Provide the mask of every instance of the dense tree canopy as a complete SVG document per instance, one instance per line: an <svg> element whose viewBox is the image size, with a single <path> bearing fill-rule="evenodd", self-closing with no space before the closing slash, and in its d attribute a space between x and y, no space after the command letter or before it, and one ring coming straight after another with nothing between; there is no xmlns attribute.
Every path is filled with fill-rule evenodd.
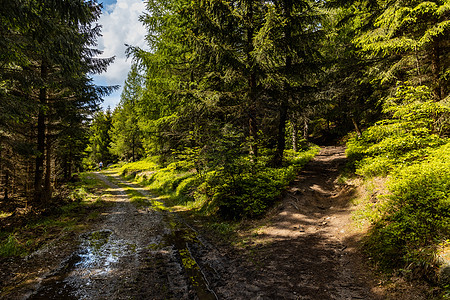
<svg viewBox="0 0 450 300"><path fill-rule="evenodd" d="M147 2L147 11L140 19L148 28L147 40L151 50L147 52L130 46L128 50L143 75L141 95L135 104L139 130L142 134L142 143L147 154L166 154L189 147L199 147L205 157L222 147L217 141L222 140L242 154L247 153L252 160L256 161L260 151L272 153L271 163L280 167L286 144L298 150L298 130L303 129L303 137L316 139L343 136L353 128L361 135L361 130L381 117L382 102L395 88L398 82L430 85L437 100L445 98L447 94L448 52L448 3L444 1L427 2L407 1L327 1L198 1L168 0ZM117 109L123 111L130 109L124 106ZM286 143L289 134L293 138Z"/></svg>
<svg viewBox="0 0 450 300"><path fill-rule="evenodd" d="M434 264L425 253L448 235L448 228L442 216L448 216L448 189L439 187L436 193L444 197L437 199L434 193L436 184L425 190L419 200L415 177L422 185L425 178L416 174L423 169L434 176L429 182L444 182L448 163L431 163L435 157L441 162L449 141L448 91L449 69L449 4L448 0L422 1L349 0L343 1L274 0L269 1L234 0L155 0L147 2L147 9L141 20L148 30L149 52L130 46L127 50L135 65L127 80L121 104L113 112L112 151L128 161L138 148L144 156L157 156L164 167L148 181L156 185L163 181L176 190L177 197L207 203L202 207L228 218L254 217L262 214L280 193L296 170L289 147L297 151L305 147L306 140L323 143L349 139L348 154L358 175L368 178L375 176L393 176L388 188L392 191L391 209L381 206L366 246L378 263L400 267L418 260L424 266ZM408 228L416 228L420 234L412 234ZM415 175L414 179L403 170L411 170ZM408 191L408 195L401 195L400 189Z"/></svg>
<svg viewBox="0 0 450 300"><path fill-rule="evenodd" d="M29 200L31 195L35 204L40 205L49 201L61 167L66 178L70 177L74 160L83 149L73 140L80 141L86 124L86 117L96 109L102 97L110 92L113 87L96 87L88 74L103 72L113 59L97 59L96 56L102 52L90 47L96 46L96 39L100 32L100 27L95 24L100 15L100 5L93 1L74 0L7 1L2 0L0 14L1 21L0 86L1 107L0 150L2 177L1 184L4 190L4 197L7 199L12 189L13 196Z"/></svg>

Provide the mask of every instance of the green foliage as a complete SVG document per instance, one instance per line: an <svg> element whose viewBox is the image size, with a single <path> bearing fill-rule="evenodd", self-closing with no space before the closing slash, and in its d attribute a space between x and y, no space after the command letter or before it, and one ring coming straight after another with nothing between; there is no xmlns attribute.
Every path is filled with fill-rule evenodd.
<svg viewBox="0 0 450 300"><path fill-rule="evenodd" d="M270 155L266 157L261 156L258 162L253 162L246 156L238 156L234 159L223 157L222 164L214 164L214 167L200 172L196 169L199 165L195 159L197 151L192 149L176 154L180 159L169 164L165 167L155 169L154 165L143 162L128 163L122 167L123 175L132 170L138 170L136 180L147 186L154 193L162 195L169 195L174 203L188 206L196 202L193 208L198 208L206 214L216 214L225 219L231 219L252 218L261 216L280 196L289 183L293 180L301 167L315 156L318 151L317 146L301 152L285 151L286 166L279 168L267 167L266 163L270 161ZM151 169L141 168L147 164Z"/></svg>
<svg viewBox="0 0 450 300"><path fill-rule="evenodd" d="M29 0L31 1L1 1L0 17L0 140L2 152L0 162L1 177L7 177L6 181L2 180L0 189L7 191L15 190L14 194L5 193L5 197L13 201L33 198L35 204L41 206L49 203L53 191L59 188L53 183L71 179L72 173L82 168L80 163L86 144L86 125L93 112L97 110L102 97L113 91L114 87L94 85L91 74L101 74L115 58L98 58L101 51L95 48L101 28L96 25L101 13L101 5L95 1L75 0L65 0L45 1ZM34 177L34 182L30 184L29 179Z"/></svg>
<svg viewBox="0 0 450 300"><path fill-rule="evenodd" d="M112 142L111 134L112 124L112 115L110 109L107 109L107 111L101 111L96 114L92 123L90 127L90 131L89 144L87 151L89 155L87 159L87 166L93 168L97 167L98 163L102 162L105 167L109 164L116 161L116 159L112 153L111 154L110 149Z"/></svg>
<svg viewBox="0 0 450 300"><path fill-rule="evenodd" d="M129 73L121 96L121 100L119 104L114 110L112 118L112 127L110 128L111 142L110 152L123 160L129 160L134 161L143 156L142 132L139 126L137 105L142 99L142 76L137 69L137 65L133 65L132 69Z"/></svg>
<svg viewBox="0 0 450 300"><path fill-rule="evenodd" d="M432 88L435 99L444 99L448 91L445 87L448 83L448 79L443 76L448 70L448 54L440 53L448 47L448 36L450 25L448 18L449 14L448 1L439 0L419 1L402 1L398 0L390 1L379 0L368 6L362 26L362 32L353 40L362 49L361 54L371 57L385 58L385 64L378 76L384 83L393 83L397 80L413 80L422 84L426 83ZM441 61L447 62L441 65Z"/></svg>
<svg viewBox="0 0 450 300"><path fill-rule="evenodd" d="M285 151L285 157L286 165L281 168L276 168L268 167L267 164L271 158L270 152L268 157L260 156L258 162L253 162L247 157L243 157L232 160L223 166L218 168L213 172L207 173L204 177L204 182L198 187L196 196L205 198L205 206L203 207L206 211L216 213L223 218L228 219L254 218L260 216L279 199L283 191L295 177L301 167L312 158L318 151L317 146L302 152Z"/></svg>
<svg viewBox="0 0 450 300"><path fill-rule="evenodd" d="M23 256L27 254L27 250L25 246L20 243L15 235L16 234L9 234L7 238L5 239L1 238L2 242L2 244L0 247L0 257L8 257L19 256Z"/></svg>
<svg viewBox="0 0 450 300"><path fill-rule="evenodd" d="M386 208L381 214L380 218L371 229L366 243L366 247L374 258L385 268L402 267L412 272L417 272L413 275L432 275L436 263L434 259L436 247L440 242L448 238L450 231L450 142L434 150L429 152L427 160L405 167L394 174L389 183L390 194Z"/></svg>
<svg viewBox="0 0 450 300"><path fill-rule="evenodd" d="M158 165L156 162L157 159L151 157L142 160L125 164L119 168L119 174L126 176L130 175L132 173L142 171L152 171L156 169Z"/></svg>
<svg viewBox="0 0 450 300"><path fill-rule="evenodd" d="M263 214L280 196L283 190L287 185L292 174L292 167L285 169L276 169L251 166L234 175L224 170L216 174L215 180L208 182L210 193L213 194L212 199L212 205L217 207L219 215L227 219L239 219L245 217L257 217Z"/></svg>
<svg viewBox="0 0 450 300"><path fill-rule="evenodd" d="M387 185L389 193L375 205L368 207L368 215L372 224L365 242L365 248L373 259L384 269L403 269L406 274L413 277L424 276L434 280L436 265L435 257L437 245L448 238L450 231L450 144L448 139L450 107L444 102L434 102L428 89L422 86L416 87L402 85L397 90L396 95L385 102L384 111L389 117L369 128L359 137L354 137L349 140L347 154L356 168L356 173L367 178L378 176L390 176Z"/></svg>
<svg viewBox="0 0 450 300"><path fill-rule="evenodd" d="M8 228L8 231L4 231L0 232L0 257L8 257L15 256L22 257L40 248L53 239L60 239L69 233L84 230L89 222L96 219L107 205L97 193L101 184L102 188L104 184L91 178L89 174L79 174L80 181L74 183L69 186L69 193L66 202L47 211L46 216L32 216L27 219L24 225L14 228Z"/></svg>
<svg viewBox="0 0 450 300"><path fill-rule="evenodd" d="M398 89L396 95L385 102L384 113L391 115L390 119L380 121L373 126L364 131L361 137L354 136L348 141L346 154L355 164L357 174L369 177L376 176L385 176L397 168L414 163L425 158L429 151L445 143L446 139L442 135L449 132L450 108L445 102L435 102L430 100L431 95L428 89L422 86L414 87L401 85Z"/></svg>

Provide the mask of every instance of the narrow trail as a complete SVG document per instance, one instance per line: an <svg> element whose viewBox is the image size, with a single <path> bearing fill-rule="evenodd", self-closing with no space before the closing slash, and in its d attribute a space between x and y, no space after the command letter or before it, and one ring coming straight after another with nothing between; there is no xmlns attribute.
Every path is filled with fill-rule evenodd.
<svg viewBox="0 0 450 300"><path fill-rule="evenodd" d="M95 176L107 185L110 195L106 200L113 203L111 210L103 213L102 220L88 232L81 235L79 248L65 259L57 269L46 275L26 299L194 299L200 295L205 299L217 299L205 284L201 285L204 278L184 265L183 260L191 258L190 253L185 250L187 241L184 236L177 234L177 229L170 224L171 220L165 212L145 206L135 206L130 200L123 187L124 184L145 196L150 201L154 198L140 187L125 182L117 176L112 175L108 178L103 174L97 172ZM192 282L192 278L197 279L197 287ZM192 237L190 243L196 243ZM114 183L109 179L114 176Z"/></svg>
<svg viewBox="0 0 450 300"><path fill-rule="evenodd" d="M358 237L351 229L351 203L352 189L345 185L340 185L336 182L341 168L345 163L345 152L343 147L324 147L315 159L306 165L288 191L278 207L256 226L256 230L240 233L247 242L247 256L257 263L256 274L247 274L248 278L253 278L252 283L260 289L264 299L384 299L372 291L373 284L367 271L361 263L361 259L355 248Z"/></svg>

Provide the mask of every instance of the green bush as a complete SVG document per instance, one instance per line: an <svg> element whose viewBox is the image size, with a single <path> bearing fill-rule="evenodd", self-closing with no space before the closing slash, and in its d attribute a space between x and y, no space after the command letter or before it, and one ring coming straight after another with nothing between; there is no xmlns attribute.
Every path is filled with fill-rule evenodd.
<svg viewBox="0 0 450 300"><path fill-rule="evenodd" d="M289 150L285 153L286 166L282 168L272 168L265 165L265 160L260 158L259 163L252 163L248 160L242 159L235 160L233 166L228 166L208 177L205 191L210 197L212 207L216 208L219 215L226 219L230 219L253 218L261 216L281 195L284 190L295 177L301 167L314 157L318 151L318 147L314 147L306 151L297 153Z"/></svg>
<svg viewBox="0 0 450 300"><path fill-rule="evenodd" d="M239 219L243 217L256 217L262 215L270 205L272 205L279 197L286 183L284 180L286 178L277 170L268 169L257 172L237 174L234 178L224 177L221 183L213 187L214 192L212 200L214 204L218 209L218 213L223 217L227 219Z"/></svg>
<svg viewBox="0 0 450 300"><path fill-rule="evenodd" d="M428 152L446 143L447 139L442 136L449 128L450 107L444 103L432 101L430 92L424 87L418 87L400 86L395 97L388 99L384 107L384 112L390 115L389 119L383 120L365 130L360 138L355 135L348 140L346 155L356 168L356 173L367 177L378 176L385 176L399 167L410 165L426 158Z"/></svg>
<svg viewBox="0 0 450 300"><path fill-rule="evenodd" d="M250 218L260 216L278 199L285 188L294 178L301 167L314 157L320 148L313 147L300 152L289 150L285 151L285 166L279 169L269 167L272 155L267 149L260 149L260 154L255 162L246 152L239 151L237 145L241 139L232 129L227 127L219 139L214 142L208 148L200 149L193 148L174 153L174 162L165 168L173 170L172 175L162 175L166 170L160 170L153 175L150 187L155 187L157 182L163 182L168 189L161 189L168 193L172 189L171 197L179 203L195 202L197 207L202 207L203 212L210 214L216 213L223 218L230 219Z"/></svg>
<svg viewBox="0 0 450 300"><path fill-rule="evenodd" d="M180 172L174 169L170 168L164 168L159 170L158 170L151 174L145 179L143 183L149 187L152 191L160 194L165 193L170 193L176 190L179 184L184 180L188 178L197 175L192 172Z"/></svg>
<svg viewBox="0 0 450 300"><path fill-rule="evenodd" d="M436 269L435 255L437 245L442 241L448 239L450 232L450 144L448 140L450 107L444 102L434 102L428 89L423 87L399 86L396 96L387 100L383 110L390 118L379 122L365 131L361 137L354 136L348 141L347 155L355 167L357 174L368 178L376 176L390 176L387 185L390 194L384 196L386 201L380 201L365 243L365 248L374 261L385 269L402 269L408 274L415 276L433 276Z"/></svg>
<svg viewBox="0 0 450 300"><path fill-rule="evenodd" d="M408 266L409 269L421 269L425 272L434 270L434 255L435 245L444 240L448 239L450 232L450 143L430 152L428 160L403 168L394 174L389 183L391 193L388 197L388 205L380 220L373 225L367 240L366 245L372 256L384 267L403 267Z"/></svg>
<svg viewBox="0 0 450 300"><path fill-rule="evenodd" d="M158 158L156 157L151 157L139 161L128 163L124 165L119 169L119 173L122 175L126 176L130 174L131 173L141 171L148 171L155 170L158 166L156 162Z"/></svg>
<svg viewBox="0 0 450 300"><path fill-rule="evenodd" d="M174 154L176 158L164 168L155 168L152 158L142 162L136 162L122 166L121 171L122 176L132 171L143 171L142 175L138 173L136 177L154 193L169 195L176 204L188 205L190 201L196 203L194 207L201 207L205 213L216 213L226 219L236 219L257 217L262 215L280 196L283 191L294 178L301 167L314 157L319 150L319 147L313 147L308 150L300 152L294 152L288 149L285 153L285 166L281 168L272 168L267 166L270 160L269 156L259 156L257 162L252 162L248 156L236 153L226 154L216 158L215 163L206 168L204 164L201 169L198 160L198 150L188 152L186 151ZM145 166L149 167L152 172L146 172Z"/></svg>
<svg viewBox="0 0 450 300"><path fill-rule="evenodd" d="M198 185L199 185L200 181L199 177L197 176L188 176L190 177L185 177L179 184L176 189L175 194L176 198L181 202L186 202L194 200L194 194Z"/></svg>
<svg viewBox="0 0 450 300"><path fill-rule="evenodd" d="M16 237L12 232L11 234L9 234L7 238L3 240L2 244L0 247L0 257L5 257L22 256L27 254L27 250L25 246L19 243L18 239Z"/></svg>

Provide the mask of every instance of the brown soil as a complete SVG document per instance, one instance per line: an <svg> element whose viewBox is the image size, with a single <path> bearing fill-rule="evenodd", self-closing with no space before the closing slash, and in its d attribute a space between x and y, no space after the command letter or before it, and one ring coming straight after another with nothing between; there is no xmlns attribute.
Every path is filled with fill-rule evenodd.
<svg viewBox="0 0 450 300"><path fill-rule="evenodd" d="M114 183L102 174L95 175L109 186L108 195L104 200L111 202L114 206L104 210L95 225L91 225L86 232L78 236L62 237L43 249L22 260L12 259L0 261L2 279L7 281L0 283L2 299L427 299L404 283L392 290L379 285L379 279L368 268L358 248L361 233L352 226L351 213L355 208L350 201L353 197L354 190L351 186L336 183L340 169L345 163L344 147L325 147L303 170L280 203L262 220L251 222L247 228L237 232L239 243L232 245L217 240L217 236L201 235L176 214L131 204L122 184L126 184L150 202L156 198L145 190L116 177ZM101 253L97 260L85 261L93 233L106 235L108 241L100 245ZM118 256L111 255L115 251L119 251Z"/></svg>
<svg viewBox="0 0 450 300"><path fill-rule="evenodd" d="M364 232L356 227L351 217L356 207L351 200L355 198L356 188L343 183L338 183L338 178L346 162L344 147L324 147L312 162L306 165L280 202L264 219L251 223L250 228L239 232L239 240L243 241L243 251L235 252L236 260L249 261L248 266L244 267L251 284L260 290L261 299L428 299L426 289L417 288L402 280L386 281L369 266L359 247ZM255 270L250 266L256 266Z"/></svg>

